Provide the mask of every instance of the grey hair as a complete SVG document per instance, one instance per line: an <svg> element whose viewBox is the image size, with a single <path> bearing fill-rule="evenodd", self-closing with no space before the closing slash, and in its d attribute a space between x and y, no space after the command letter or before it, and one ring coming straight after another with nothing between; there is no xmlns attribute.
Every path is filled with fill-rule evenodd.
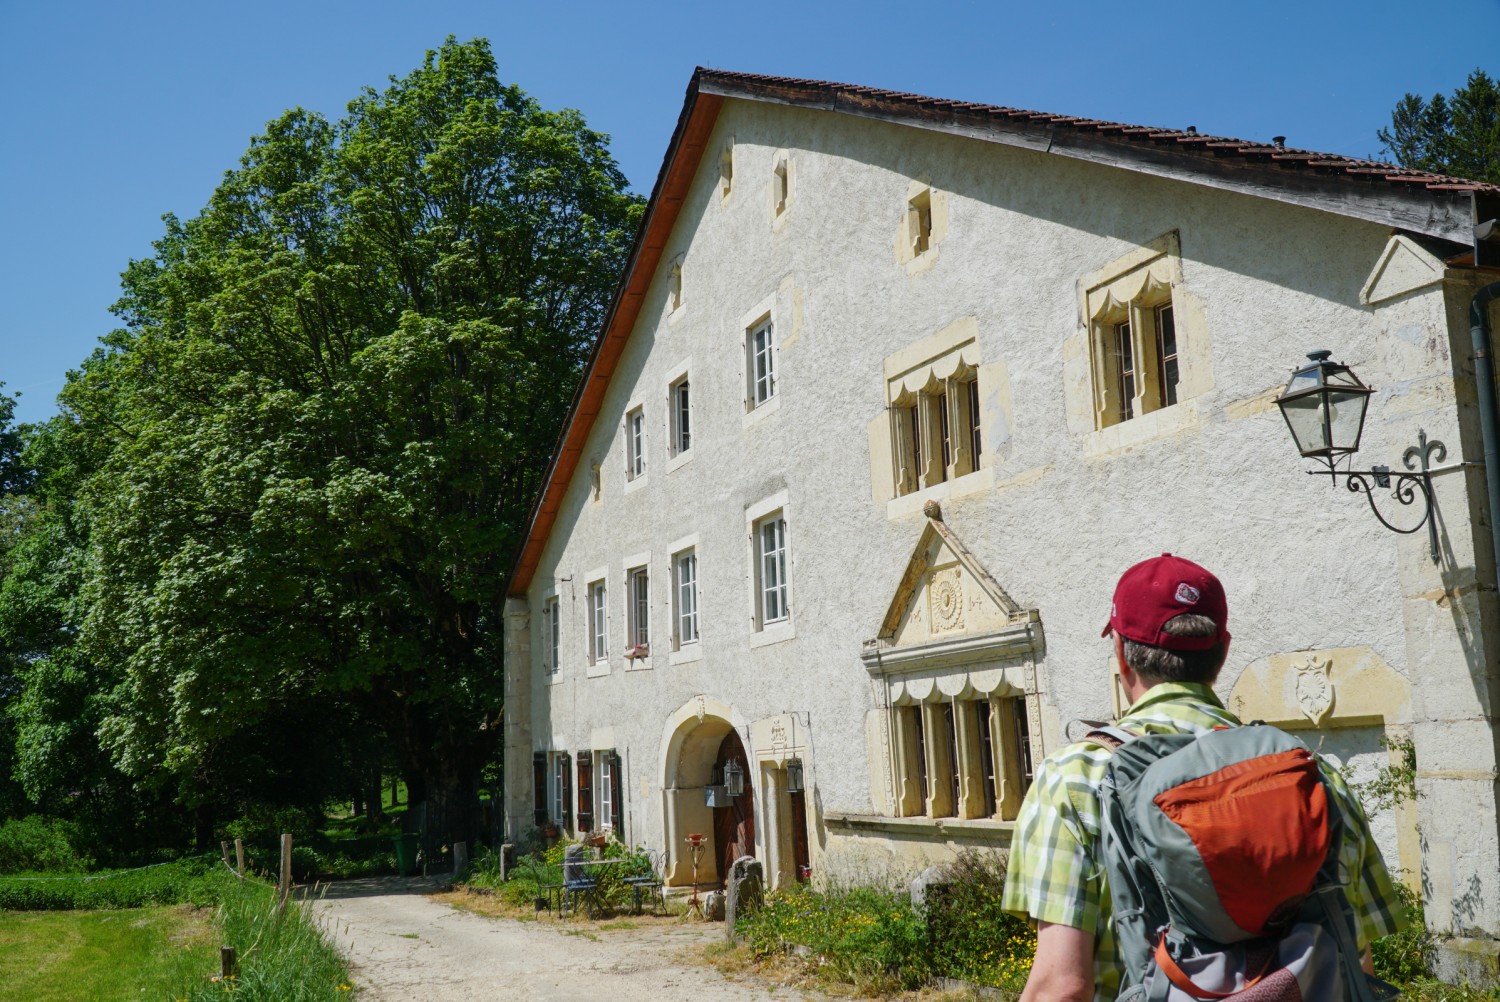
<svg viewBox="0 0 1500 1002"><path fill-rule="evenodd" d="M1150 685L1170 682L1211 684L1217 676L1227 652L1222 641L1202 651L1173 651L1122 638L1125 662ZM1165 634L1180 637L1205 637L1217 635L1221 628L1212 618L1195 614L1182 614L1167 621L1161 629Z"/></svg>

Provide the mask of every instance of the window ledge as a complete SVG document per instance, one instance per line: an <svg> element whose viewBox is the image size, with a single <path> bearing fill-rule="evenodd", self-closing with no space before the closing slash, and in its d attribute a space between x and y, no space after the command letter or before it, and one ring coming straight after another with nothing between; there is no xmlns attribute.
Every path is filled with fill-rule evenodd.
<svg viewBox="0 0 1500 1002"><path fill-rule="evenodd" d="M779 410L782 396L778 388L777 392L773 393L767 400L757 405L746 413L743 418L742 427L748 427L758 423L773 413Z"/></svg>
<svg viewBox="0 0 1500 1002"><path fill-rule="evenodd" d="M651 657L648 653L646 656L625 660L625 671L628 672L648 670L652 668Z"/></svg>
<svg viewBox="0 0 1500 1002"><path fill-rule="evenodd" d="M839 813L826 813L823 817L826 827L860 833L879 833L933 836L938 837L950 834L969 836L993 836L1000 834L1008 836L1014 831L1015 822L988 818L972 819L913 817L892 817Z"/></svg>
<svg viewBox="0 0 1500 1002"><path fill-rule="evenodd" d="M558 669L548 670L543 672L544 680L544 684L549 685L558 685L562 680L562 672Z"/></svg>
<svg viewBox="0 0 1500 1002"><path fill-rule="evenodd" d="M612 668L612 663L607 659L587 663L586 668L586 674L588 678L596 678L608 676L611 672Z"/></svg>
<svg viewBox="0 0 1500 1002"><path fill-rule="evenodd" d="M670 309L667 316L669 326L674 326L686 315L687 309L687 304L683 303L675 309Z"/></svg>
<svg viewBox="0 0 1500 1002"><path fill-rule="evenodd" d="M888 519L895 519L921 512L926 501L955 499L986 490L994 486L994 467L983 467L978 470L892 499L886 503Z"/></svg>
<svg viewBox="0 0 1500 1002"><path fill-rule="evenodd" d="M644 487L648 479L648 473L642 473L641 475L632 479L627 478L624 485L623 493L627 495Z"/></svg>
<svg viewBox="0 0 1500 1002"><path fill-rule="evenodd" d="M703 657L702 644L699 640L669 653L668 660L669 665L677 665L700 661Z"/></svg>
<svg viewBox="0 0 1500 1002"><path fill-rule="evenodd" d="M788 621L771 624L759 631L751 634L748 646L753 649L771 645L793 639L796 635L794 623Z"/></svg>
<svg viewBox="0 0 1500 1002"><path fill-rule="evenodd" d="M1122 450L1176 434L1196 427L1202 422L1196 409L1186 400L1088 433L1083 442L1085 458L1094 458L1116 454Z"/></svg>
<svg viewBox="0 0 1500 1002"><path fill-rule="evenodd" d="M693 457L693 450L689 448L669 458L665 465L665 472L669 474L690 462Z"/></svg>

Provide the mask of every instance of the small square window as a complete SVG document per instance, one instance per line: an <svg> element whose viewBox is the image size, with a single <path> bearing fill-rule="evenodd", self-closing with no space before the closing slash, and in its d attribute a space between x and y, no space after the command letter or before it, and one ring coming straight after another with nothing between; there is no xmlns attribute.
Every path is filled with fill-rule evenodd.
<svg viewBox="0 0 1500 1002"><path fill-rule="evenodd" d="M626 472L627 480L634 480L644 475L646 468L645 420L643 407L637 407L626 415Z"/></svg>
<svg viewBox="0 0 1500 1002"><path fill-rule="evenodd" d="M769 401L776 394L776 349L773 324L767 319L752 327L747 333L746 341L749 382L748 393L749 409L753 409Z"/></svg>
<svg viewBox="0 0 1500 1002"><path fill-rule="evenodd" d="M675 555L673 562L673 595L674 647L679 650L685 645L697 643L699 639L698 594L698 570L695 550L687 550Z"/></svg>
<svg viewBox="0 0 1500 1002"><path fill-rule="evenodd" d="M733 143L727 144L721 154L719 167L720 171L720 189L722 197L726 197L731 193L733 182L734 170Z"/></svg>
<svg viewBox="0 0 1500 1002"><path fill-rule="evenodd" d="M692 439L691 402L689 378L685 375L670 386L669 391L670 423L670 437L672 455L680 455L690 450Z"/></svg>
<svg viewBox="0 0 1500 1002"><path fill-rule="evenodd" d="M588 653L590 661L596 663L608 660L607 590L605 581L599 580L588 585L587 600L589 619L589 638Z"/></svg>
<svg viewBox="0 0 1500 1002"><path fill-rule="evenodd" d="M788 567L788 553L786 519L778 512L754 524L756 561L757 627L762 629L772 624L790 619Z"/></svg>
<svg viewBox="0 0 1500 1002"><path fill-rule="evenodd" d="M669 309L674 312L681 307L683 299L683 270L682 261L679 259L672 264L669 276Z"/></svg>
<svg viewBox="0 0 1500 1002"><path fill-rule="evenodd" d="M789 198L789 163L785 157L778 160L774 169L773 188L774 213L779 216L786 211Z"/></svg>
<svg viewBox="0 0 1500 1002"><path fill-rule="evenodd" d="M627 647L626 656L633 659L646 656L649 652L649 626L650 602L648 570L643 566L627 571Z"/></svg>
<svg viewBox="0 0 1500 1002"><path fill-rule="evenodd" d="M933 223L931 190L924 190L909 200L907 216L909 236L913 257L924 253L931 247Z"/></svg>
<svg viewBox="0 0 1500 1002"><path fill-rule="evenodd" d="M590 493L591 501L596 503L602 500L602 464L598 462L592 462L590 465L589 475L590 481Z"/></svg>

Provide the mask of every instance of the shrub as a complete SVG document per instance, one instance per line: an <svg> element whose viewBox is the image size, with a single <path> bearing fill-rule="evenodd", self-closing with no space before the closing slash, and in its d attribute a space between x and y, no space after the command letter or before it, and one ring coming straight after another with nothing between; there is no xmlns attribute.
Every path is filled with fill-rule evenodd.
<svg viewBox="0 0 1500 1002"><path fill-rule="evenodd" d="M1006 855L964 848L943 870L948 882L930 889L926 920L934 973L983 985L1019 992L1024 986L1035 950L1035 934L1027 922L1000 909L1006 874Z"/></svg>
<svg viewBox="0 0 1500 1002"><path fill-rule="evenodd" d="M142 907L149 905L188 903L204 906L216 903L228 887L239 882L214 859L195 858L146 868L87 875L31 878L21 877L0 877L0 910L56 910Z"/></svg>
<svg viewBox="0 0 1500 1002"><path fill-rule="evenodd" d="M55 871L68 872L86 871L93 866L94 860L76 847L81 843L76 826L64 820L37 815L8 820L0 826L0 874Z"/></svg>
<svg viewBox="0 0 1500 1002"><path fill-rule="evenodd" d="M1419 898L1407 886L1398 884L1396 889L1401 902L1399 915L1406 926L1396 933L1374 941L1370 946L1376 974L1386 980L1399 985L1408 985L1430 977L1434 940L1425 927L1424 915Z"/></svg>

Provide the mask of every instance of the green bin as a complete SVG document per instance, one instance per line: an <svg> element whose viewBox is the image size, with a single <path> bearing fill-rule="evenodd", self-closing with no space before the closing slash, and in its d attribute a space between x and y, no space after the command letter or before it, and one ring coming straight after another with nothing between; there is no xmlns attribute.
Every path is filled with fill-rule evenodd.
<svg viewBox="0 0 1500 1002"><path fill-rule="evenodd" d="M392 838L398 872L403 877L410 876L415 868L418 840L417 833L406 833Z"/></svg>

